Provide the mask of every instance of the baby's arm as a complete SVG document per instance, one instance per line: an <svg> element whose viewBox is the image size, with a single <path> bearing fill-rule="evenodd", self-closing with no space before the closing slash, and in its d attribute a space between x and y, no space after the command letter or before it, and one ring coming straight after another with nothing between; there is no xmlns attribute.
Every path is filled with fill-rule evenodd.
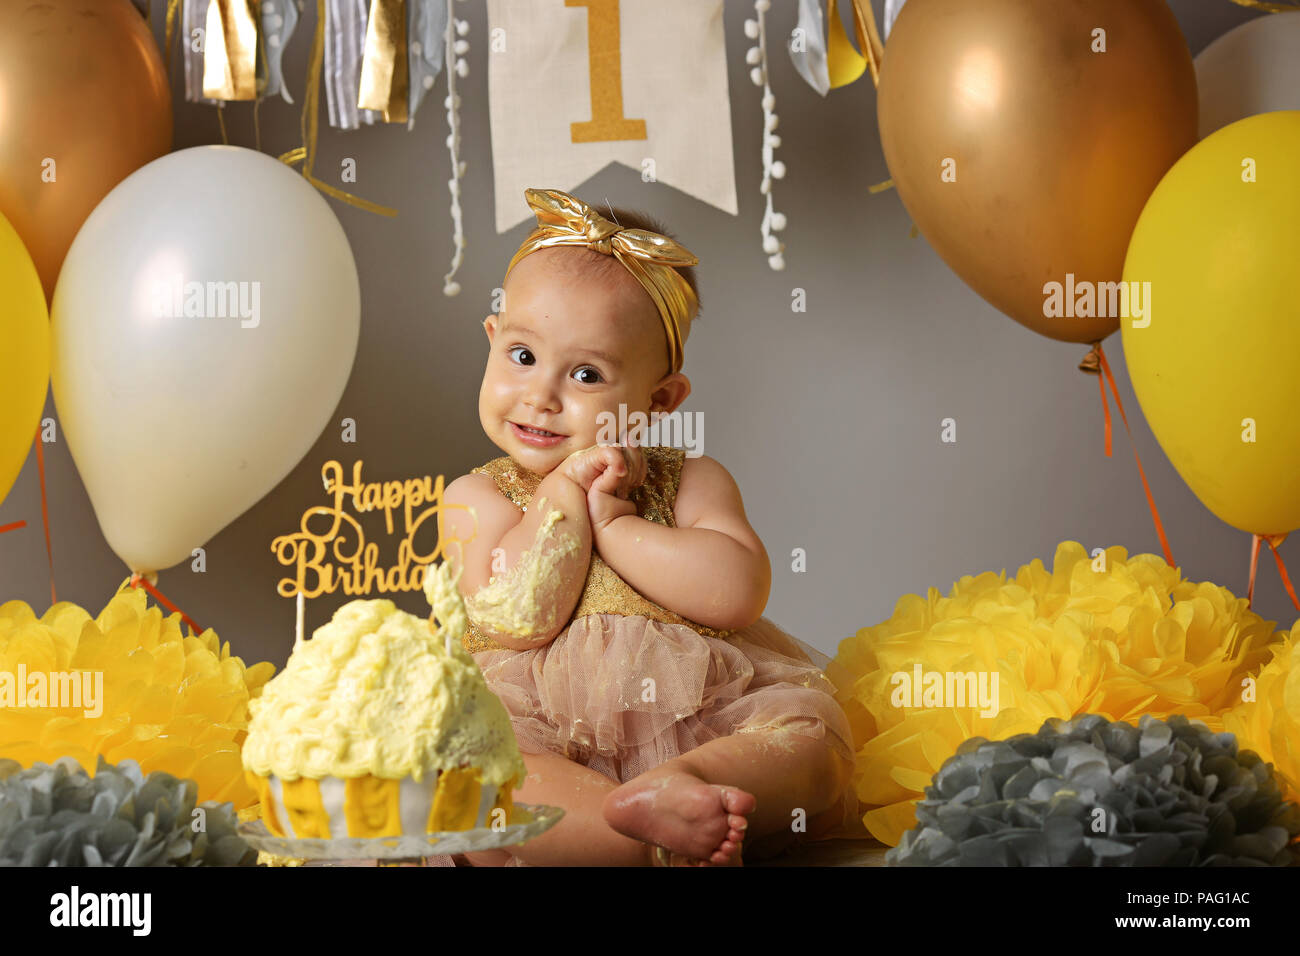
<svg viewBox="0 0 1300 956"><path fill-rule="evenodd" d="M590 560L592 540L584 489L557 468L541 482L526 513L502 496L492 479L482 474L464 475L445 487L444 508L439 511L439 534L454 573L460 571L459 585L471 619L487 637L514 651L534 649L550 642L564 629L580 598ZM563 515L558 519L547 519L554 510ZM474 509L478 521L465 507Z"/></svg>
<svg viewBox="0 0 1300 956"><path fill-rule="evenodd" d="M762 615L770 590L771 574L766 549L746 519L741 495L731 474L715 460L706 456L684 461L674 512L677 528L670 528L634 515L619 516L595 532L594 545L603 559L638 591L656 603L700 624L719 629L738 629L753 623Z"/></svg>

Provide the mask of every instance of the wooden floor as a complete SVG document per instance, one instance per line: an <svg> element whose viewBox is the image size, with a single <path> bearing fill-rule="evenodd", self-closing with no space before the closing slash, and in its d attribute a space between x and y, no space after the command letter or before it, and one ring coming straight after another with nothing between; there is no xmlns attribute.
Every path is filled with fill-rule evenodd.
<svg viewBox="0 0 1300 956"><path fill-rule="evenodd" d="M745 866L756 867L885 867L885 854L889 848L873 840L857 840L841 839L820 842L788 852L778 857L762 861L747 862ZM379 861L309 861L305 866L377 866ZM262 855L258 861L270 865L302 865L300 861L289 862L288 858Z"/></svg>
<svg viewBox="0 0 1300 956"><path fill-rule="evenodd" d="M751 862L745 866L820 867L883 867L888 847L873 840L843 840L824 841L794 850L770 860Z"/></svg>

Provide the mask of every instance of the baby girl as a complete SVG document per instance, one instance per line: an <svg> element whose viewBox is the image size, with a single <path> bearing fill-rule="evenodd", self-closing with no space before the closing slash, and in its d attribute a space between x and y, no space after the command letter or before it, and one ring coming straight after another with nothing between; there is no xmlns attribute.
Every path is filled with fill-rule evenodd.
<svg viewBox="0 0 1300 956"><path fill-rule="evenodd" d="M465 643L507 709L529 772L515 800L564 808L564 818L546 834L512 849L466 854L473 865L735 865L778 852L799 839L826 835L852 815L852 738L847 719L804 645L762 616L770 590L770 560L746 517L737 484L721 463L666 447L600 443L606 423L674 412L692 391L682 367L684 345L699 304L692 267L699 261L647 218L610 207L612 221L563 191L527 189L538 224L506 269L505 306L484 321L490 347L479 402L481 424L504 454L447 486L439 531L471 616Z"/></svg>

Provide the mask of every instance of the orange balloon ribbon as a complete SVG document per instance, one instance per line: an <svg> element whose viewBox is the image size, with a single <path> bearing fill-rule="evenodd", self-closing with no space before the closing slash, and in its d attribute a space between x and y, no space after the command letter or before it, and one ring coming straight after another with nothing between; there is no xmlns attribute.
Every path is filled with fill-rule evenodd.
<svg viewBox="0 0 1300 956"><path fill-rule="evenodd" d="M1145 494L1166 561L1172 567L1177 567L1142 464L1113 375L1099 340L1093 344L1092 350L1079 366L1080 370L1098 375L1105 425L1105 453L1108 458L1112 455L1112 424L1106 396L1105 382L1109 381L1116 404L1128 434Z"/></svg>
<svg viewBox="0 0 1300 956"><path fill-rule="evenodd" d="M0 526L0 534L21 529L26 527L26 520L21 520Z"/></svg>
<svg viewBox="0 0 1300 956"><path fill-rule="evenodd" d="M38 469L41 499L42 516L49 569L51 593L51 604L57 604L57 599L51 542L43 449L39 425L34 440Z"/></svg>
<svg viewBox="0 0 1300 956"><path fill-rule="evenodd" d="M203 629L190 617L162 594L147 578L133 572L131 576L130 586L134 589L142 585L151 596L171 612L180 614L182 620L192 631L196 635L203 633Z"/></svg>
<svg viewBox="0 0 1300 956"><path fill-rule="evenodd" d="M1272 535L1253 534L1248 589L1247 595L1248 607L1252 604L1256 577L1257 563L1261 540L1267 542L1273 554L1286 590L1296 609L1300 612L1300 603L1277 547L1287 538L1287 533Z"/></svg>

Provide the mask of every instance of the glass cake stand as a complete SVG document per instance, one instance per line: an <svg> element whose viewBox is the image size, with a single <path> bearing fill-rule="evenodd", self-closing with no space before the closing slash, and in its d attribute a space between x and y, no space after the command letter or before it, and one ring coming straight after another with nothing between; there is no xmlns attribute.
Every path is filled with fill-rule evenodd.
<svg viewBox="0 0 1300 956"><path fill-rule="evenodd" d="M312 862L325 861L378 860L381 866L417 864L425 857L457 854L503 848L535 838L558 823L565 812L559 807L515 804L513 808L516 821L502 828L481 827L463 831L431 833L423 837L411 835L368 838L289 838L273 835L261 820L242 822L237 827L237 832L253 848L270 854Z"/></svg>

